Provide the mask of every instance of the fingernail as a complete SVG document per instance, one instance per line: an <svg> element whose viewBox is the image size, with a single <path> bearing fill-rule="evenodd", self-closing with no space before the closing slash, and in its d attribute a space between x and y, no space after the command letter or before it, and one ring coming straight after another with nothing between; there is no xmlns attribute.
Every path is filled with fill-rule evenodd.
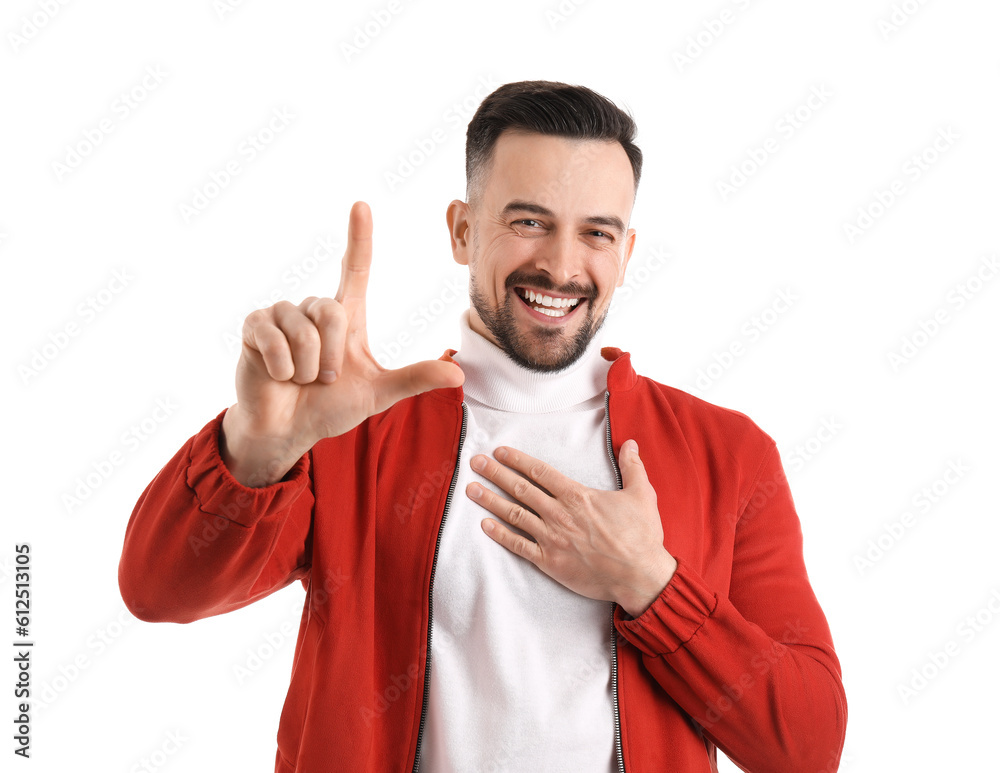
<svg viewBox="0 0 1000 773"><path fill-rule="evenodd" d="M319 374L321 380L327 383L331 383L335 381L337 377L337 373L332 370L321 370Z"/></svg>
<svg viewBox="0 0 1000 773"><path fill-rule="evenodd" d="M467 490L468 495L473 499L477 499L481 498L482 494L482 488L477 484L471 484Z"/></svg>

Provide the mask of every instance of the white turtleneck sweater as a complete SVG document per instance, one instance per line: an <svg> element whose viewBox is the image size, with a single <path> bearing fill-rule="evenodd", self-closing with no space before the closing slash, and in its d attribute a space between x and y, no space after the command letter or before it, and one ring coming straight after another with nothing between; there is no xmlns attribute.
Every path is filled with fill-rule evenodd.
<svg viewBox="0 0 1000 773"><path fill-rule="evenodd" d="M613 491L618 487L606 443L605 389L610 362L602 358L596 335L582 357L559 373L537 373L514 363L500 348L471 329L467 310L461 322L461 348L454 358L463 369L468 422L460 457L457 484L443 523L433 583L430 691L420 760L420 773L457 773L489 771L545 771L549 773L608 773L616 769L611 677L612 602L589 599L562 586L530 562L493 541L479 526L483 518L493 518L524 537L529 535L505 523L468 497L466 487L474 480L509 499L505 493L470 468L470 459L481 452L492 458L496 446L512 446L542 460L589 487Z"/></svg>

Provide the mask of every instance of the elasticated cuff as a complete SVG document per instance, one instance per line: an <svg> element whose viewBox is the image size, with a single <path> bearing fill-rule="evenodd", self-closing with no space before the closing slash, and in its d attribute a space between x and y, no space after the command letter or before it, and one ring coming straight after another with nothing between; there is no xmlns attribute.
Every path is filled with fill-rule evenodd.
<svg viewBox="0 0 1000 773"><path fill-rule="evenodd" d="M304 454L280 481L267 487L253 488L245 486L235 479L222 460L219 448L219 437L225 409L193 438L187 476L187 484L193 491L202 511L223 517L237 524L251 527L266 513L274 514L288 508L308 485L310 454Z"/></svg>
<svg viewBox="0 0 1000 773"><path fill-rule="evenodd" d="M678 563L674 574L661 593L639 617L633 619L617 604L615 608L614 621L616 628L626 640L648 655L655 656L670 654L685 644L701 627L716 607L718 598L684 559L674 556Z"/></svg>

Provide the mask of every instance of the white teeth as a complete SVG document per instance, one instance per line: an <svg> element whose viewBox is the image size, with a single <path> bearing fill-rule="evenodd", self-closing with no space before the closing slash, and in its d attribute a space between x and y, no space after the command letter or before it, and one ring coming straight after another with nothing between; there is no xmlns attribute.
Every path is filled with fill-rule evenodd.
<svg viewBox="0 0 1000 773"><path fill-rule="evenodd" d="M538 293L529 289L524 291L523 297L531 303L537 303L545 307L560 308L569 308L578 304L579 298L556 298ZM550 316L562 316L562 314L550 314Z"/></svg>

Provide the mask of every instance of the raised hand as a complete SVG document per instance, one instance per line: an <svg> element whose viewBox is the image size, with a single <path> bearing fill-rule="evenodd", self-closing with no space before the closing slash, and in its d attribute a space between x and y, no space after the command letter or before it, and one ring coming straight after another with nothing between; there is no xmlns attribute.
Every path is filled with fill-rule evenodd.
<svg viewBox="0 0 1000 773"><path fill-rule="evenodd" d="M222 457L235 478L246 485L261 486L277 482L318 440L343 434L402 399L437 388L457 387L465 378L459 366L439 360L429 360L390 370L379 366L369 350L366 325L366 293L372 258L372 218L367 204L357 201L351 210L340 284L335 298L307 298L296 306L286 300L248 315L244 325L242 350L236 373L237 403L227 411L223 422Z"/></svg>

